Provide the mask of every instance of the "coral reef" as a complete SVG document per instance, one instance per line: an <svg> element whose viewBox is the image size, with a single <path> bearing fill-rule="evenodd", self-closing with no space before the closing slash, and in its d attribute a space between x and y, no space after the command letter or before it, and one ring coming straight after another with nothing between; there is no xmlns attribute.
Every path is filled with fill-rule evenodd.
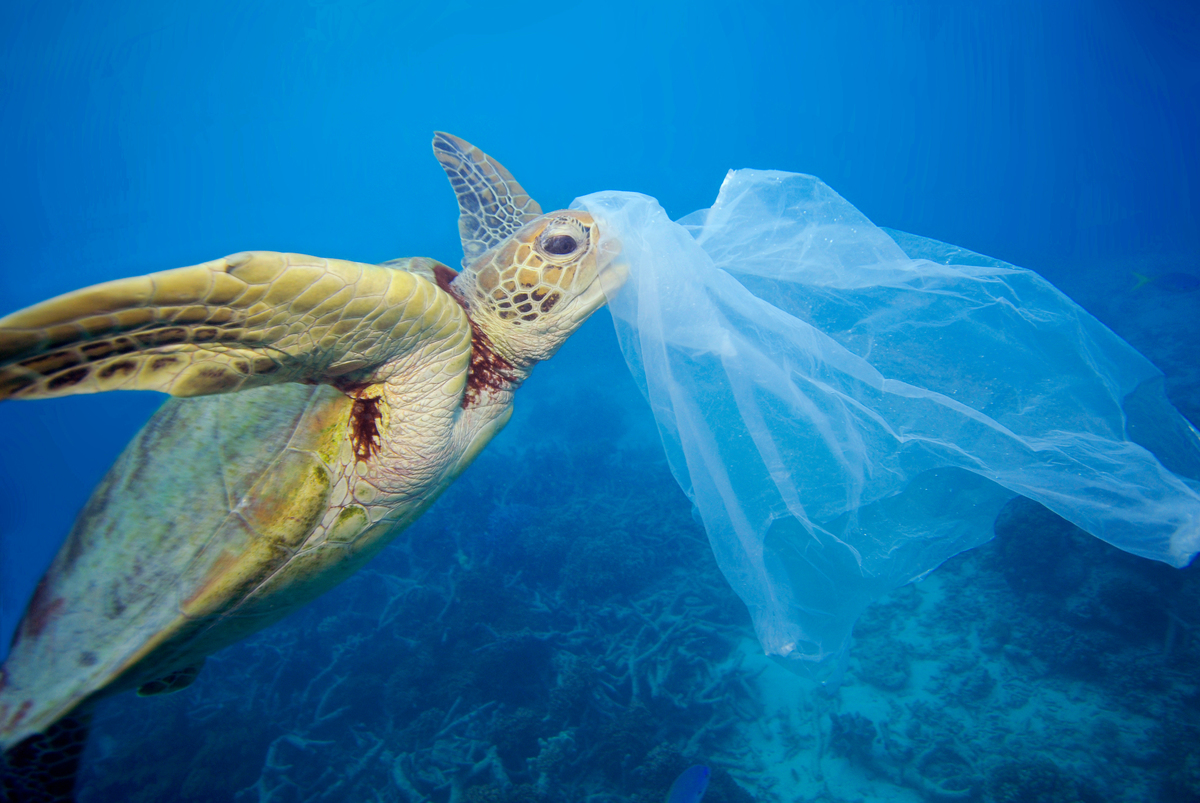
<svg viewBox="0 0 1200 803"><path fill-rule="evenodd" d="M661 460L642 455L598 467L587 452L546 450L503 465L484 459L406 539L325 598L281 624L217 655L188 693L149 700L115 700L104 706L79 800L232 800L262 803L310 803L348 799L408 802L654 799L662 796L679 770L697 761L719 759L734 724L760 714L735 647L748 631L743 610L723 581L681 495L656 493L670 481ZM504 493L486 506L494 476L505 476L511 488L534 486L538 478L513 474L512 464L559 478L555 506L508 502ZM749 800L717 765L706 800ZM143 704L141 727L127 727L123 713Z"/></svg>
<svg viewBox="0 0 1200 803"><path fill-rule="evenodd" d="M1034 759L1026 761L1005 761L994 767L987 777L985 798L990 803L1078 803L1080 799L1073 780L1064 774L1053 762L1046 759Z"/></svg>
<svg viewBox="0 0 1200 803"><path fill-rule="evenodd" d="M1200 799L1200 568L1175 570L1116 551L1027 500L1011 502L996 521L997 538L872 606L858 624L850 658L833 679L798 677L758 654L746 612L717 570L706 539L642 421L642 437L624 439L634 405L588 391L596 416L564 420L558 442L546 439L542 423L583 404L576 391L541 388L525 418L514 418L509 445L485 454L420 522L356 576L296 615L211 658L194 685L176 694L104 701L85 758L79 801L289 803L352 800L373 803L651 803L661 800L678 772L701 760L713 768L706 802L1000 801L1192 801Z"/></svg>

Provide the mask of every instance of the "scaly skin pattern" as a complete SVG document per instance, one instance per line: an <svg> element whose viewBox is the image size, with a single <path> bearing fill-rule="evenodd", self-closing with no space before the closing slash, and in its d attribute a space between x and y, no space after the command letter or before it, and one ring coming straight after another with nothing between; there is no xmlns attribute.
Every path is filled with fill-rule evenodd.
<svg viewBox="0 0 1200 803"><path fill-rule="evenodd" d="M491 388L468 410L462 409L472 343L462 307L452 303L442 311L462 316L455 336L433 338L387 366L387 380L343 391L329 385L279 384L236 393L168 400L131 442L94 493L31 602L0 675L0 743L6 748L45 728L92 695L129 689L187 666L288 614L351 574L425 510L509 419L513 391L528 371L514 371L507 386ZM355 426L359 398L374 400L375 446L365 450ZM414 277L444 300L445 294L420 274ZM421 260L419 273L429 273L430 261Z"/></svg>
<svg viewBox="0 0 1200 803"><path fill-rule="evenodd" d="M289 381L339 381L366 384L386 379L397 358L414 349L425 350L440 339L464 339L463 315L422 275L434 260L419 259L414 271L347 261L273 252L245 252L204 264L110 282L75 291L0 319L0 398L38 398L113 390L161 390L178 397L230 392Z"/></svg>

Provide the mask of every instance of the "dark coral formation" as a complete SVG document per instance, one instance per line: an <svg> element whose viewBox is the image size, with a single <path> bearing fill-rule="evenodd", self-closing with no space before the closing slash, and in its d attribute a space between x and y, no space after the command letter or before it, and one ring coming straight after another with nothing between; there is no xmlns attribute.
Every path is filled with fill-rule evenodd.
<svg viewBox="0 0 1200 803"><path fill-rule="evenodd" d="M192 687L172 695L102 704L85 762L80 801L288 803L353 800L387 803L657 803L681 770L702 760L714 768L706 801L816 802L902 795L938 803L953 801L1195 801L1200 796L1200 569L1178 571L1118 552L1026 500L1013 502L998 519L996 541L951 560L924 582L902 588L868 610L857 627L843 687L797 679L796 700L762 694L746 657L750 634L746 612L717 571L707 541L656 449L616 449L596 431L620 431L624 414L586 399L599 415L563 419L561 409L588 406L569 395L534 394L530 421L559 420L570 447L546 442L520 454L486 453L411 532L359 574L303 612L211 659Z"/></svg>

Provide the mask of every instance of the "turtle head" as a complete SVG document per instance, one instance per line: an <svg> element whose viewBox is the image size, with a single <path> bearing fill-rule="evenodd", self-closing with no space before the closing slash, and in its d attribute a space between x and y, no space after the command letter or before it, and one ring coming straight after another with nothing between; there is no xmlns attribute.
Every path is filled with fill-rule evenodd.
<svg viewBox="0 0 1200 803"><path fill-rule="evenodd" d="M626 276L626 267L616 259L618 248L610 241L601 241L599 224L585 211L564 210L536 217L461 272L452 284L477 327L490 339L493 350L515 366L527 367L552 356L563 343L588 317L605 303L607 294L619 288Z"/></svg>
<svg viewBox="0 0 1200 803"><path fill-rule="evenodd" d="M611 237L601 241L599 224L586 212L562 211L545 214L504 166L463 139L438 131L433 140L433 152L450 180L460 207L459 230L464 250L463 270L452 282L454 292L467 309L477 333L488 339L490 349L513 367L524 369L553 355L563 343L606 299L605 292L615 292L624 280L627 269L615 259L619 246Z"/></svg>

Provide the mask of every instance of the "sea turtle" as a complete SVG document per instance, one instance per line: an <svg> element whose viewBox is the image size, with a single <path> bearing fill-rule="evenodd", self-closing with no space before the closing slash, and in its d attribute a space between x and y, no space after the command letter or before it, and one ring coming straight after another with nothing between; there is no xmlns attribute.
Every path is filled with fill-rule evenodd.
<svg viewBox="0 0 1200 803"><path fill-rule="evenodd" d="M377 265L272 252L245 252L199 265L101 284L49 300L0 319L0 399L29 399L121 389L152 389L187 398L170 398L128 445L88 502L26 609L0 676L0 747L7 751L7 785L41 782L69 797L74 769L86 730L86 710L97 697L133 688L149 695L190 685L206 656L276 621L351 575L424 511L510 419L517 386L606 301L600 278L612 290L625 273L591 215L571 210L544 214L503 166L461 139L437 132L432 146L458 197L464 258L461 273L429 258L399 259Z"/></svg>

